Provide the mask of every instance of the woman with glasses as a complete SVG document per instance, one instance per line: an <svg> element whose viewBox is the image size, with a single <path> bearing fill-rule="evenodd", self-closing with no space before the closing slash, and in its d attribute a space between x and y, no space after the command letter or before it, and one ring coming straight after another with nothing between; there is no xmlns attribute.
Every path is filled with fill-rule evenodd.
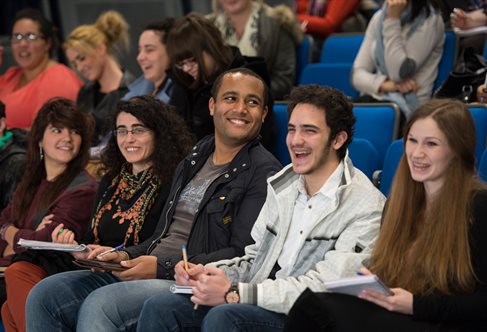
<svg viewBox="0 0 487 332"><path fill-rule="evenodd" d="M106 173L102 179L96 196L91 221L91 229L81 240L67 224L60 224L51 232L52 242L75 244L79 242L88 244L89 250L71 255L67 253L31 251L21 257L6 270L5 276L7 284L7 301L2 308L2 320L7 331L25 331L25 302L29 291L38 282L51 274L77 269L72 263L73 258L86 258L91 250L100 246L116 247L137 245L150 237L154 230L167 197L175 168L191 148L192 140L183 121L173 108L150 96L141 96L119 102L109 122L113 130L113 135L102 155L102 160ZM89 271L81 271L78 273L92 273Z"/></svg>
<svg viewBox="0 0 487 332"><path fill-rule="evenodd" d="M84 169L89 157L89 149L93 125L91 116L79 110L73 102L64 98L56 98L43 105L33 123L29 133L25 165L23 175L9 204L0 214L0 266L9 266L14 254L24 251L16 244L20 238L32 240L48 241L57 225L64 224L80 237L88 228L90 212L98 185L95 180ZM0 295L3 304L5 298L5 289L1 286ZM0 285L4 286L5 279L1 278Z"/></svg>
<svg viewBox="0 0 487 332"><path fill-rule="evenodd" d="M0 78L0 99L6 105L7 121L7 128L20 128L29 129L41 106L48 100L54 97L64 97L74 101L83 82L67 67L54 61L51 57L56 49L56 40L53 25L38 11L34 9L23 9L16 14L11 31L11 45L14 58L17 66L8 69ZM0 57L0 66L2 61Z"/></svg>
<svg viewBox="0 0 487 332"><path fill-rule="evenodd" d="M93 144L96 145L106 133L105 125L107 117L121 98L128 90L128 85L134 78L129 72L122 69L115 55L119 51L125 50L129 46L128 24L120 13L114 11L107 11L101 15L94 24L79 26L72 31L63 45L64 50L72 68L83 78L88 81L78 93L77 102L78 106L92 114L96 124Z"/></svg>
<svg viewBox="0 0 487 332"><path fill-rule="evenodd" d="M174 87L170 103L175 106L177 110L183 117L193 133L198 140L214 132L213 120L208 109L211 88L216 77L227 70L239 67L246 67L254 71L268 82L267 68L263 60L246 58L242 56L238 48L230 46L225 43L219 30L207 19L197 14L189 14L176 20L168 36L167 43L167 49L172 67L172 73L174 80ZM264 145L270 150L273 143L273 113L269 112L261 130ZM268 102L268 109L272 110L272 102Z"/></svg>

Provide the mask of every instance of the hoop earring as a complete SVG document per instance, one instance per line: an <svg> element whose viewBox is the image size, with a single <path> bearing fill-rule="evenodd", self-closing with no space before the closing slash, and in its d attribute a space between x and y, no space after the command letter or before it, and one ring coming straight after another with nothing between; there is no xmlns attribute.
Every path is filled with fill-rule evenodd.
<svg viewBox="0 0 487 332"><path fill-rule="evenodd" d="M40 159L43 160L44 156L42 147L40 146L39 145Z"/></svg>

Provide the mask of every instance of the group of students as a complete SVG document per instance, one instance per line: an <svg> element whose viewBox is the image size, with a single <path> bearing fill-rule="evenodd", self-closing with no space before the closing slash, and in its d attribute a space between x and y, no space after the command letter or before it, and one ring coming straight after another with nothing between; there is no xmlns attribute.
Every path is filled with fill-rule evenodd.
<svg viewBox="0 0 487 332"><path fill-rule="evenodd" d="M17 228L18 223L1 226L3 253L17 251L15 262L6 270L7 300L1 309L6 330L76 330L80 331L109 330L167 331L199 329L206 331L250 330L271 331L306 329L320 331L381 330L481 330L486 322L483 314L486 273L482 258L484 248L486 188L475 176L475 128L470 114L462 102L447 99L428 102L415 111L404 129L405 148L387 205L382 195L348 157L347 147L353 138L354 117L350 101L338 90L311 85L294 88L288 102L289 123L286 142L293 163L283 168L259 142L258 135L266 115L266 84L256 73L241 67L222 73L215 81L208 106L215 126L214 134L204 138L189 149L190 136L184 140L184 123L170 107L149 96L134 97L118 104L110 125L114 133L102 155L108 171L93 198L97 183L81 168L88 155L87 115L65 99L54 100L43 106L30 131L27 180L37 174L37 188L27 181L21 183L12 204L25 206L21 209L6 208L9 213L24 211L24 224L33 223L37 231ZM358 298L326 293L325 281L353 275L358 271L377 274L394 293L389 297L367 289ZM87 243L89 250L74 255L17 250L15 240L30 232L57 243ZM73 271L72 259L91 258L118 263L126 268L123 272ZM173 284L193 286L193 295L172 294L169 290ZM61 197L48 207L38 207L61 186ZM184 262L181 247L186 244L189 263ZM99 256L122 242L126 247ZM20 198L30 193L34 207ZM176 156L183 160L175 167ZM37 216L28 217L37 208Z"/></svg>
<svg viewBox="0 0 487 332"><path fill-rule="evenodd" d="M293 163L283 168L258 137L268 132L265 127L272 112L272 94L261 62L242 56L238 48L226 45L217 27L196 14L149 24L140 36L138 61L145 75L129 84L114 57L115 44L123 43L126 25L120 15L108 11L93 25L75 28L64 45L72 66L90 81L80 91L96 102L118 93L98 127L91 114L65 96L44 101L29 127L25 167L14 195L0 215L0 247L2 263L11 265L5 270L6 300L2 307L2 321L7 331L77 330L82 331L105 330L171 331L182 330L225 331L233 330L274 331L305 329L319 331L379 330L430 331L482 330L486 323L483 313L486 297L487 270L483 260L487 195L485 186L475 175L475 126L464 104L449 99L427 101L408 114L404 132L404 152L385 208L385 198L361 171L354 167L346 149L353 138L354 117L350 101L338 90L312 85L294 88L287 101L289 118L286 142ZM53 41L36 16L17 15L13 29L19 65L25 63L17 77L17 93L29 86L30 64L42 59L45 71L58 65L40 55ZM394 293L390 296L367 290L356 297L327 293L323 282L357 274L377 274ZM88 250L75 254L21 249L17 244L19 238L87 245ZM120 272L78 270L73 261L79 257L118 263L126 269ZM101 158L103 176L99 184L85 169L90 157L90 147L102 141ZM400 0L389 0L386 5L397 20L406 6ZM193 286L193 296L172 294L169 290L173 284ZM112 26L112 32L99 39L93 37L105 27ZM377 13L377 25L395 25ZM189 264L183 261L182 246L186 247ZM421 13L423 20L434 14Z"/></svg>

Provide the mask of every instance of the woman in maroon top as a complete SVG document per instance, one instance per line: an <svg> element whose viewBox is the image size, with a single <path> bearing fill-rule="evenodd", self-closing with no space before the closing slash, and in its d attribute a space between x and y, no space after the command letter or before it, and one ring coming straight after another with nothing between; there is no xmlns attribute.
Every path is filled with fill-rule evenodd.
<svg viewBox="0 0 487 332"><path fill-rule="evenodd" d="M79 110L72 101L62 98L49 100L40 110L33 124L29 135L28 148L24 174L10 203L2 212L0 216L0 266L8 266L14 253L22 251L16 244L20 238L34 240L49 241L52 230L61 223L69 226L78 235L82 235L87 230L90 213L97 188L97 182L83 170L89 158L88 153L92 134L93 122L91 116ZM0 289L0 297L6 293Z"/></svg>

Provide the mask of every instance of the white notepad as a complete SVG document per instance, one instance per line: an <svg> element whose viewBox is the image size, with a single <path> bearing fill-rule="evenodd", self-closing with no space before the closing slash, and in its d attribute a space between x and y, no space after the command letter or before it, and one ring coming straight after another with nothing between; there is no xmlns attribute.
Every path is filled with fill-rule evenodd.
<svg viewBox="0 0 487 332"><path fill-rule="evenodd" d="M39 250L52 250L70 252L82 252L87 248L85 244L73 245L75 244L65 244L42 241L27 240L20 238L17 244L22 247Z"/></svg>
<svg viewBox="0 0 487 332"><path fill-rule="evenodd" d="M193 294L193 286L185 286L173 284L172 286L171 284L170 290L172 293L179 294Z"/></svg>
<svg viewBox="0 0 487 332"><path fill-rule="evenodd" d="M375 275L365 275L363 276L358 276L346 278L330 281L324 283L328 291L332 292L345 294L357 296L361 291L367 289L376 291L381 293L385 295L393 295L393 292Z"/></svg>

